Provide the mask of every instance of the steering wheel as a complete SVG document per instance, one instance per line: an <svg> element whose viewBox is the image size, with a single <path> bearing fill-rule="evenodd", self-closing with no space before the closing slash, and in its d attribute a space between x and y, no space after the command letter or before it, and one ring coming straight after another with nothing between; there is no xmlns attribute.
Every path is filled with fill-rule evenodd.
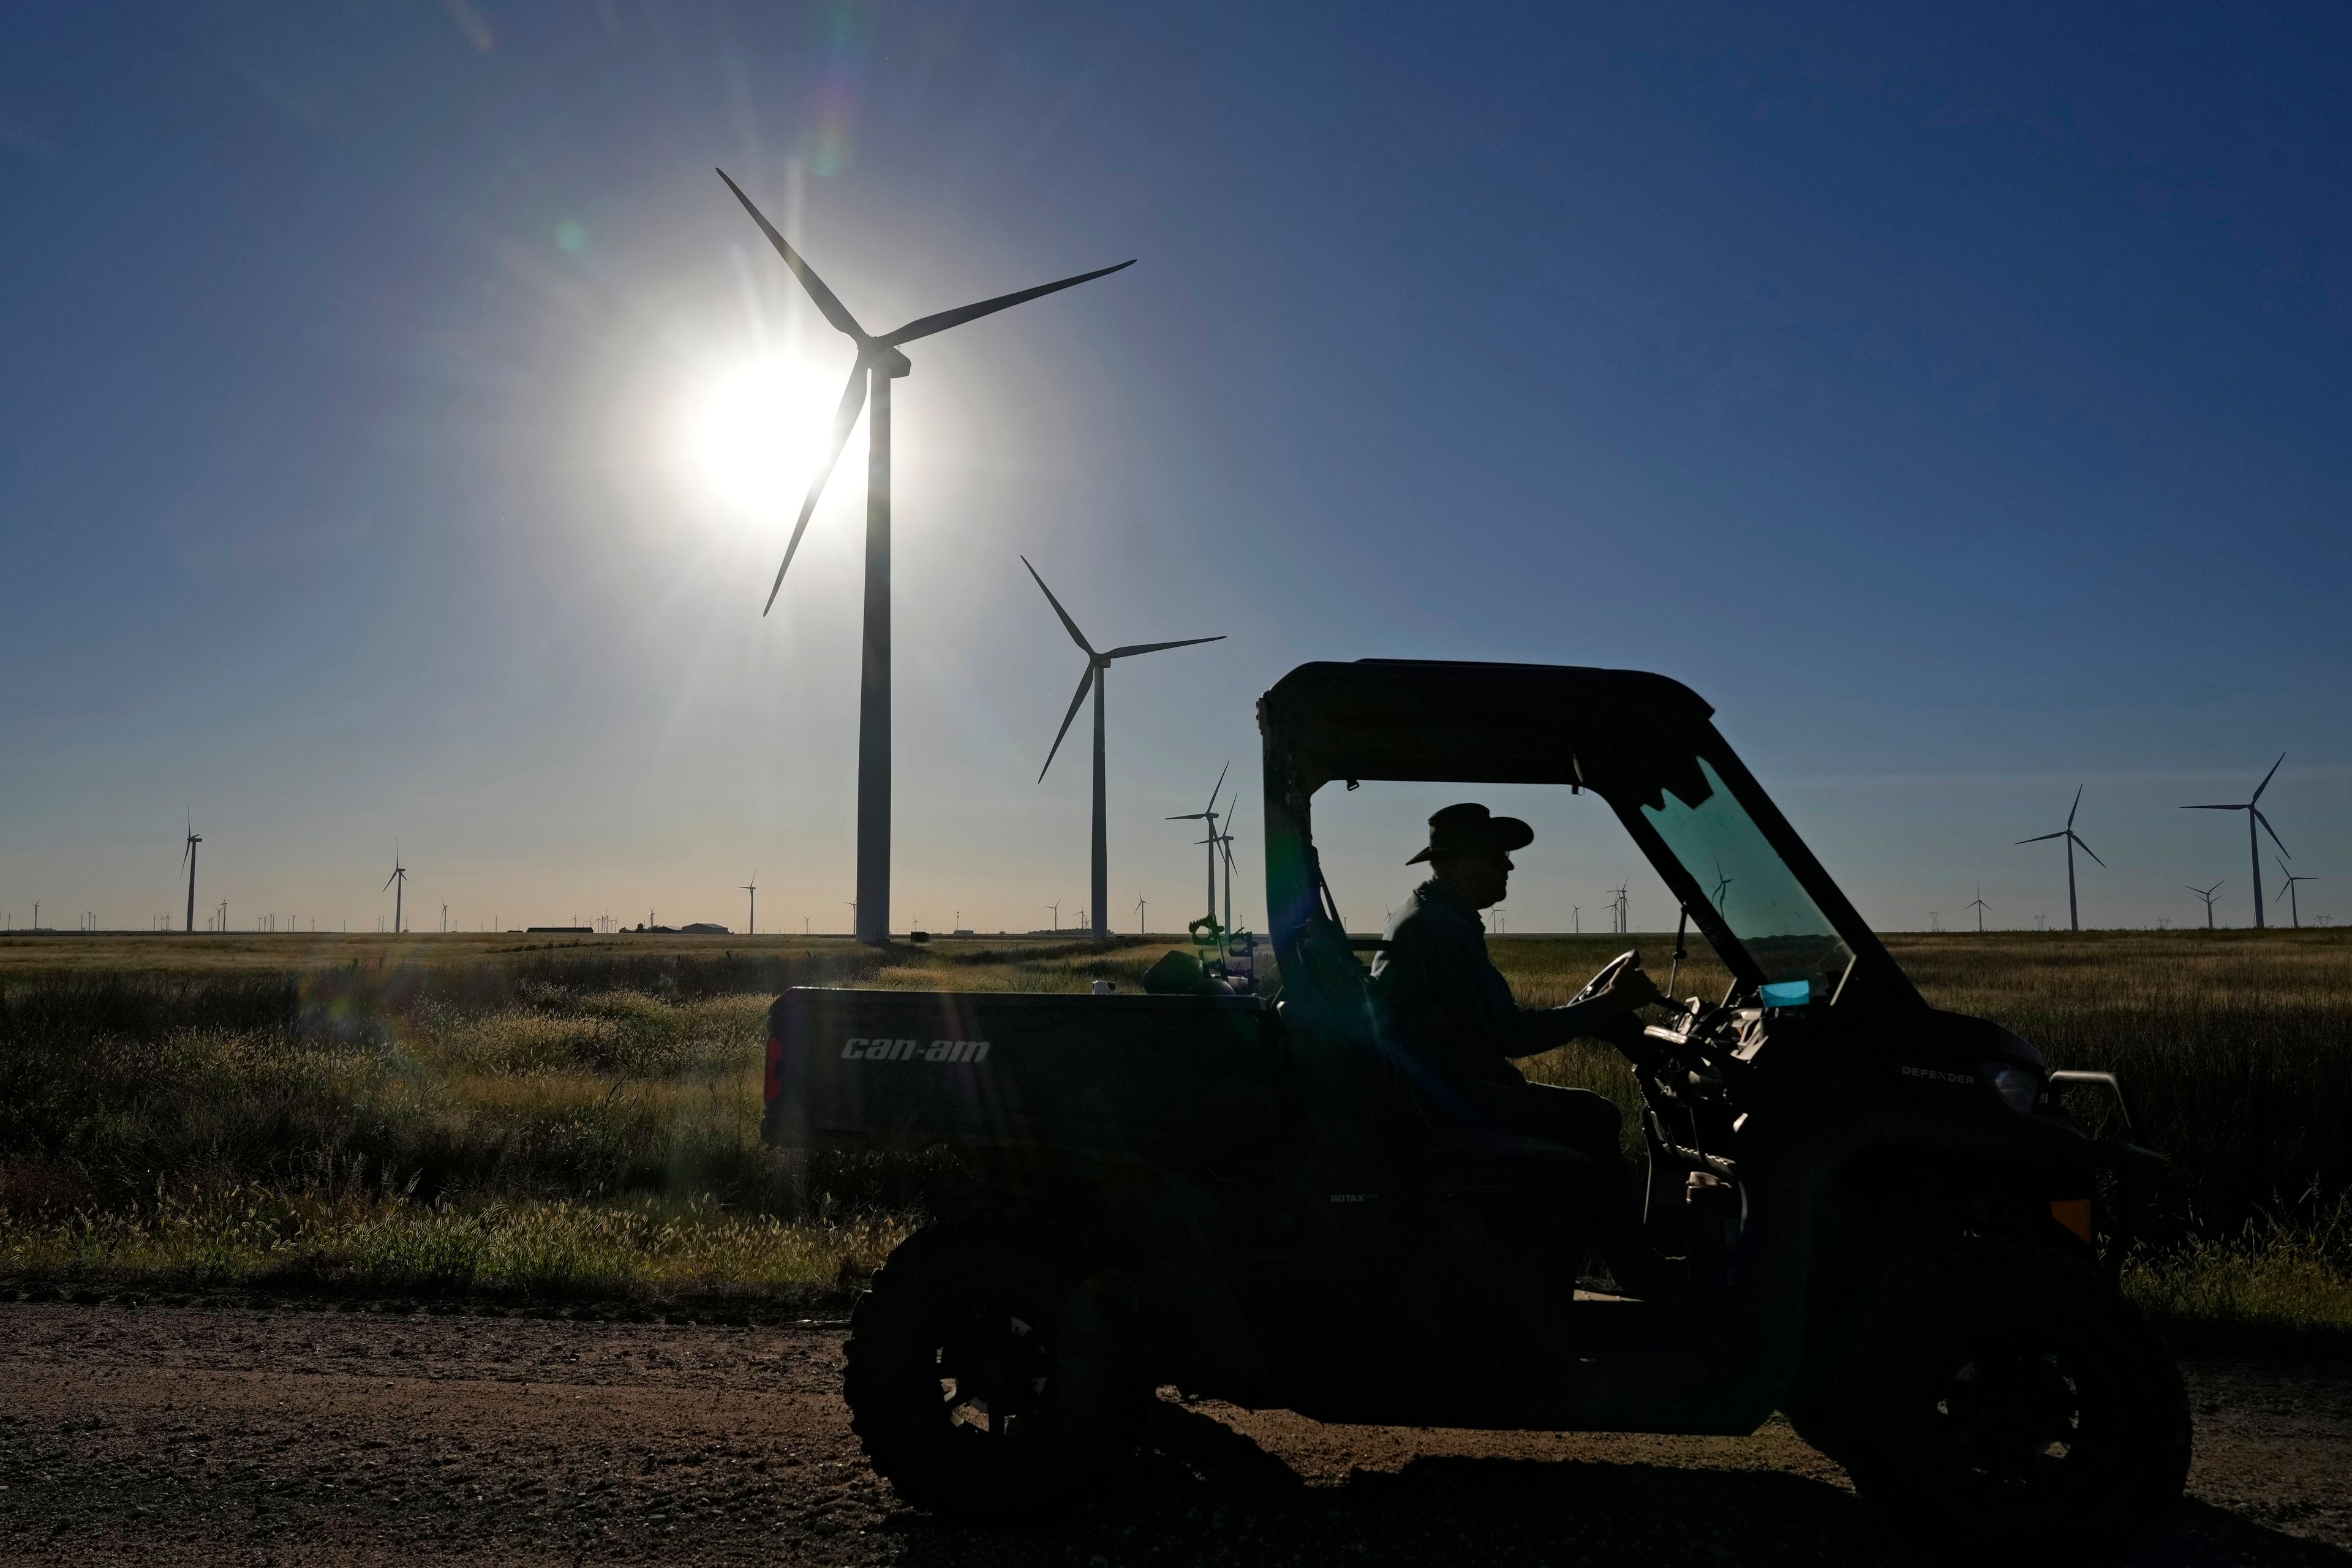
<svg viewBox="0 0 2352 1568"><path fill-rule="evenodd" d="M1607 989L1625 971L1641 967L1640 950L1629 950L1612 960L1592 976L1571 1000L1571 1005L1588 1001Z"/></svg>

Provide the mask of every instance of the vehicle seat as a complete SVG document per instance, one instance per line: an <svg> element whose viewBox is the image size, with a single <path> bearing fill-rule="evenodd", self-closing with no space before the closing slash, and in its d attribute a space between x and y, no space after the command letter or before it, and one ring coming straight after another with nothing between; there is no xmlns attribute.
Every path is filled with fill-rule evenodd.
<svg viewBox="0 0 2352 1568"><path fill-rule="evenodd" d="M1468 1202L1484 1208L1587 1208L1598 1199L1597 1172L1585 1156L1559 1143L1537 1138L1500 1135L1475 1140L1451 1139L1425 1146L1410 1156L1409 1173L1414 1186L1423 1198Z"/></svg>

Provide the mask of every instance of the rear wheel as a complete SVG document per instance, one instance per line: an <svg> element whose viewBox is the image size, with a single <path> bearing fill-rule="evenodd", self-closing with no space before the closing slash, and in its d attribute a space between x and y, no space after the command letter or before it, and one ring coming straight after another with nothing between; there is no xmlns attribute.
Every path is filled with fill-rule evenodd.
<svg viewBox="0 0 2352 1568"><path fill-rule="evenodd" d="M854 1426L875 1468L914 1505L966 1516L1005 1518L1036 1514L1078 1492L1133 1454L1150 1396L1116 1310L1079 1269L1039 1240L1006 1225L963 1222L928 1226L897 1248L854 1313L845 1390Z"/></svg>
<svg viewBox="0 0 2352 1568"><path fill-rule="evenodd" d="M1864 1496L1930 1541L2103 1555L2157 1530L2182 1492L2190 1448L2190 1423L2179 1372L2151 1330L2092 1263L2042 1246L1977 1239L1941 1248L1902 1268L1883 1289L1858 1332L1838 1386L1834 1449Z"/></svg>

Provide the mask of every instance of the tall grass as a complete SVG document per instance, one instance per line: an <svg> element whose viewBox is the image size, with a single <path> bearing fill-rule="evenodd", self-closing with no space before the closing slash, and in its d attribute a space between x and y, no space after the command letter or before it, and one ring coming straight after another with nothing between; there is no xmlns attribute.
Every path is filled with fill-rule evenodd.
<svg viewBox="0 0 2352 1568"><path fill-rule="evenodd" d="M800 1166L758 1142L760 1018L770 995L790 983L925 989L1082 991L1099 979L1133 991L1165 942L951 942L879 953L842 942L649 952L614 943L465 948L428 962L422 943L339 944L309 968L270 971L241 947L210 968L0 967L0 1274L22 1278L298 1281L369 1289L553 1294L767 1289L819 1295L862 1276L940 1173L936 1164L882 1158ZM2133 1089L2137 1138L2173 1157L2158 1211L2168 1226L2126 1277L2151 1307L2191 1321L2284 1323L2334 1313L2352 1324L2352 932L1897 936L1890 944L1932 1002L2000 1021L2037 1043L2054 1066L2111 1068ZM1620 947L1638 943L1662 976L1672 938L1498 938L1493 952L1527 1005L1559 1004ZM1605 1047L1572 1046L1526 1063L1537 1079L1593 1088L1636 1110L1623 1064ZM1718 995L1726 976L1701 947L1684 963L1675 991ZM184 964L195 949L157 942L140 950Z"/></svg>

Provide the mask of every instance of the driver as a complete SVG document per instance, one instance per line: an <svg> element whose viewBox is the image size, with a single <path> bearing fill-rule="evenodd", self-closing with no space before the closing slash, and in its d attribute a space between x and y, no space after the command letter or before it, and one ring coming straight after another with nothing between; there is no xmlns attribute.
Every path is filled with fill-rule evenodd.
<svg viewBox="0 0 2352 1568"><path fill-rule="evenodd" d="M1541 1010L1521 1009L1488 954L1481 911L1504 900L1514 866L1509 854L1532 843L1534 830L1521 819L1494 816L1484 804L1464 803L1444 807L1429 817L1429 844L1407 863L1428 862L1433 875L1416 888L1391 922L1371 968L1370 987L1381 1034L1440 1080L1461 1118L1474 1128L1558 1142L1584 1155L1599 1173L1602 1213L1595 1217L1601 1248L1622 1288L1648 1295L1661 1285L1659 1260L1641 1237L1620 1152L1621 1114L1609 1099L1590 1090L1531 1084L1511 1062L1580 1037L1608 1037L1621 1032L1634 1009L1664 999L1643 971L1629 965L1601 994L1574 1005Z"/></svg>

